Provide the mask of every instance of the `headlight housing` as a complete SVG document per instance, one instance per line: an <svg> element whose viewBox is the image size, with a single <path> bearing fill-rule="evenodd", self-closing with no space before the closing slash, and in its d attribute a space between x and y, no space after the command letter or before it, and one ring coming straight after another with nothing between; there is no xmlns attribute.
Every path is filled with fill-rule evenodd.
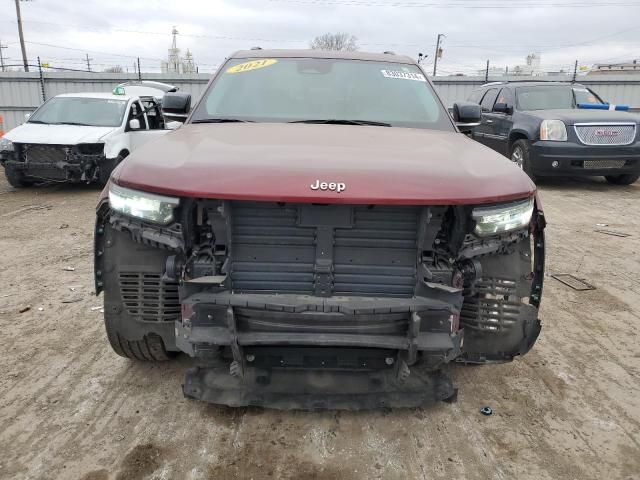
<svg viewBox="0 0 640 480"><path fill-rule="evenodd" d="M526 227L529 223L532 216L535 201L531 198L526 200L512 203L487 207L483 207L475 208L471 214L476 224L474 232L479 236L489 236L494 234L512 231Z"/></svg>
<svg viewBox="0 0 640 480"><path fill-rule="evenodd" d="M174 211L179 203L179 199L174 197L169 197L125 188L111 183L109 189L109 203L112 210L133 217L159 224L166 225L170 223L174 218Z"/></svg>
<svg viewBox="0 0 640 480"><path fill-rule="evenodd" d="M550 141L567 141L567 132L566 125L560 120L545 120L541 123L540 132L540 139Z"/></svg>
<svg viewBox="0 0 640 480"><path fill-rule="evenodd" d="M13 142L3 137L0 137L0 151L6 151L10 152L14 151L14 147Z"/></svg>

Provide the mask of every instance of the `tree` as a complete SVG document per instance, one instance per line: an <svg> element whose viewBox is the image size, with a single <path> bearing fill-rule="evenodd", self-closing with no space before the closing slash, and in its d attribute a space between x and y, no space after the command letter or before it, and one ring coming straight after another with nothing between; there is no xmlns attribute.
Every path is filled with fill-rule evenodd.
<svg viewBox="0 0 640 480"><path fill-rule="evenodd" d="M327 33L315 38L310 44L310 48L314 49L323 50L350 51L354 51L358 49L357 43L357 39L355 36L344 33Z"/></svg>
<svg viewBox="0 0 640 480"><path fill-rule="evenodd" d="M123 73L123 69L122 66L118 65L114 65L116 66L109 67L104 69L103 71L106 73Z"/></svg>

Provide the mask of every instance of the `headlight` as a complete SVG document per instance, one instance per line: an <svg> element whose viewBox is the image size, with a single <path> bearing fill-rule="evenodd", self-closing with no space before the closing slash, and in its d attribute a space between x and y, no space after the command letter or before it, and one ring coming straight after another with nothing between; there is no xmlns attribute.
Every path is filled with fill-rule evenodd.
<svg viewBox="0 0 640 480"><path fill-rule="evenodd" d="M109 190L109 204L112 209L123 214L156 223L165 225L171 222L174 217L174 209L179 203L179 198L169 197L124 188L111 183Z"/></svg>
<svg viewBox="0 0 640 480"><path fill-rule="evenodd" d="M0 137L0 151L14 151L14 147L13 142L3 137Z"/></svg>
<svg viewBox="0 0 640 480"><path fill-rule="evenodd" d="M531 219L534 205L533 198L520 202L488 207L481 207L473 210L472 216L476 223L475 233L480 236L487 236L498 233L506 232L519 229L528 225Z"/></svg>
<svg viewBox="0 0 640 480"><path fill-rule="evenodd" d="M540 130L540 140L559 141L567 141L567 131L564 122L557 120L544 120L541 125Z"/></svg>

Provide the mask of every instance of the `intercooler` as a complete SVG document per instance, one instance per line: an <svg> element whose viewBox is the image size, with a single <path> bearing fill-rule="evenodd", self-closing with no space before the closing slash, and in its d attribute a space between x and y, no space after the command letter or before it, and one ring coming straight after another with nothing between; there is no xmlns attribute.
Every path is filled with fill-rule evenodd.
<svg viewBox="0 0 640 480"><path fill-rule="evenodd" d="M422 208L410 206L369 206L292 204L233 202L231 206L231 277L233 290L237 292L290 293L324 296L340 295L409 297L413 295L416 283L416 267L418 251L418 224Z"/></svg>

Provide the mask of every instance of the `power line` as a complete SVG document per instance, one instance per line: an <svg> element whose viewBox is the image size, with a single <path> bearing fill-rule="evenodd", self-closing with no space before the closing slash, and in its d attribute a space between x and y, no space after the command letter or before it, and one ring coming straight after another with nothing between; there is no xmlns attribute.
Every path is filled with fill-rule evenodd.
<svg viewBox="0 0 640 480"><path fill-rule="evenodd" d="M93 27L85 25L66 23L60 23L30 20L23 23L48 25L55 26L61 26L83 30L102 32L109 32L130 33L146 35L168 36L168 32L139 30L123 29L117 28L113 29L109 28ZM245 37L203 34L186 34L180 33L180 37L199 38L206 38L218 40L248 41L257 42L270 42L293 43L307 43L308 39L303 40L299 39L283 39L267 38ZM13 23L12 21L6 20L0 20L0 21Z"/></svg>
<svg viewBox="0 0 640 480"><path fill-rule="evenodd" d="M83 49L63 46L45 43L37 42L32 42L30 41L25 43L36 45L44 46L48 47L80 52L111 56L117 57L130 58L136 59L138 57L134 55L130 55L111 53L106 52ZM161 58L141 57L141 59L157 61L161 61Z"/></svg>
<svg viewBox="0 0 640 480"><path fill-rule="evenodd" d="M503 47L516 48L540 48L546 51L556 49L590 44L628 32L640 29L640 25L620 30L585 41L557 45L541 44L528 44L514 45L513 43L505 44L451 44L446 47L451 48L474 48L479 49L492 50L498 53L503 53L495 48L505 48ZM268 42L295 43L306 43L306 40L292 39L283 39L227 36L198 34L180 34L184 37L203 38L209 38L219 40L249 41ZM118 29L112 29L94 28L84 25L78 25L66 23L60 23L37 21L29 21L25 23L31 23L44 24L56 26L63 26L92 31L102 31L110 33L118 32L148 35L156 35L167 36L166 32L149 31ZM359 42L360 45L371 46L404 47L421 47L426 45L415 43L367 42ZM317 0L270 0L275 1L319 1ZM138 57L132 56L113 54L115 56L120 56L134 58ZM631 46L640 45L640 42L635 42L628 44ZM72 49L68 47L56 46L56 48L63 48ZM79 51L86 51L82 49L75 49ZM434 44L425 46L434 47ZM339 0L326 0L330 2ZM29 43L38 43L34 42L26 42Z"/></svg>

